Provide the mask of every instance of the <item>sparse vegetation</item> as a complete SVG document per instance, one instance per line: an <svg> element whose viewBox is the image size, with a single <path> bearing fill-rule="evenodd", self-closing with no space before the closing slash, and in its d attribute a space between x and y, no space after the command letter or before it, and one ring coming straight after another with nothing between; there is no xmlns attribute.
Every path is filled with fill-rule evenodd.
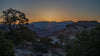
<svg viewBox="0 0 100 56"><path fill-rule="evenodd" d="M0 31L0 56L15 56L14 52L15 54L14 49L13 41L5 39L3 32Z"/></svg>
<svg viewBox="0 0 100 56"><path fill-rule="evenodd" d="M74 44L72 45L70 50L67 52L66 56L100 56L100 52L99 54L100 48L100 26L95 27L97 28L90 30L92 31L82 31L80 35L77 35L76 39L77 38L77 40L75 40Z"/></svg>
<svg viewBox="0 0 100 56"><path fill-rule="evenodd" d="M21 32L15 31L10 32L6 32L5 37L8 39L13 40L15 44L19 44L20 43L24 40L31 42L34 42L36 37L37 39L39 36L34 32L29 29L29 28L23 26L20 28Z"/></svg>
<svg viewBox="0 0 100 56"><path fill-rule="evenodd" d="M98 26L94 29L93 27L96 27L92 24L89 24L88 26L93 29L89 30L83 30L83 28L86 29L89 27L85 26L84 25L82 22L82 26L78 21L78 25L76 22L76 26L73 22L74 25L70 25L70 24L66 26L67 28L66 28L63 30L59 32L58 33L54 39L49 37L42 37L40 38L35 31L30 30L27 25L28 25L28 20L25 15L24 13L14 9L11 8L5 11L3 11L3 13L2 17L3 21L2 24L4 24L8 26L9 30L7 31L3 31L4 29L2 28L4 27L0 27L1 28L3 29L1 32L0 30L0 56L15 56L14 53L15 55L14 49L14 45L17 49L16 45L17 47L18 43L20 47L21 46L24 45L25 47L26 48L31 51L36 52L44 53L48 53L49 48L54 49L52 48L58 49L56 48L62 49L62 50L67 52L66 55L67 56L100 56L99 52L100 46L100 26ZM41 56L41 54L36 55L39 56ZM77 37L73 37L74 36L77 35L76 36ZM70 36L72 37L70 38L68 37ZM79 34L76 35L76 33L77 33ZM68 31L69 30L68 32L67 29L68 27ZM56 40L55 41L55 42L52 41ZM32 52L31 55L33 55ZM55 49L54 51L56 52ZM88 24L88 22L86 23ZM42 35L41 33L40 35ZM74 35L72 36L70 35Z"/></svg>
<svg viewBox="0 0 100 56"><path fill-rule="evenodd" d="M40 42L44 44L49 47L50 46L52 46L52 43L50 43L54 40L52 38L44 37L42 38L40 38Z"/></svg>

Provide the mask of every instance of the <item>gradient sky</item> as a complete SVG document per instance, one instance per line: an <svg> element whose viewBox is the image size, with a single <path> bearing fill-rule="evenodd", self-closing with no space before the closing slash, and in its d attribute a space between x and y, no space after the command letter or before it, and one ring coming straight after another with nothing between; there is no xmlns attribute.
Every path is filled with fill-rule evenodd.
<svg viewBox="0 0 100 56"><path fill-rule="evenodd" d="M56 22L63 21L67 21L71 20L73 21L86 20L90 21L92 20L96 20L100 22L100 0L0 0L0 15L2 15L2 11L7 10L9 8L11 8L19 10L25 13L27 17L30 21L31 22L46 21L58 21Z"/></svg>

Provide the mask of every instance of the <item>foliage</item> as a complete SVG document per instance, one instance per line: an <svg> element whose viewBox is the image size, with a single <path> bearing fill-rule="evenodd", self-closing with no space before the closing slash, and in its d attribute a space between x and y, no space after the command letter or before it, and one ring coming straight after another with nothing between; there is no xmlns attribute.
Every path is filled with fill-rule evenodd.
<svg viewBox="0 0 100 56"><path fill-rule="evenodd" d="M72 47L68 52L66 56L100 56L99 52L100 50L100 26L95 27L97 28L90 30L92 31L83 31L78 35L77 35L76 39L77 37L77 39L73 45L72 46Z"/></svg>
<svg viewBox="0 0 100 56"><path fill-rule="evenodd" d="M34 43L33 48L33 52L37 52L35 53L39 52L44 53L48 53L48 48L46 47L47 46L42 43Z"/></svg>
<svg viewBox="0 0 100 56"><path fill-rule="evenodd" d="M57 48L61 48L62 47L58 42L54 42L56 43L53 43L52 47Z"/></svg>
<svg viewBox="0 0 100 56"><path fill-rule="evenodd" d="M3 11L2 20L3 18L3 24L5 24L9 26L10 31L8 32L6 32L5 36L6 38L14 41L14 43L18 44L19 43L23 41L23 40L32 41L30 42L35 41L35 38L33 37L38 37L38 35L34 32L28 29L28 27L25 27L25 24L28 24L28 20L23 12L19 11L15 9L10 8L10 9Z"/></svg>
<svg viewBox="0 0 100 56"><path fill-rule="evenodd" d="M32 42L34 42L36 37L40 37L36 34L36 32L31 31L28 27L22 26L21 25L19 33L18 31L7 32L5 35L7 39L13 40L15 44L17 44L23 41L24 40Z"/></svg>
<svg viewBox="0 0 100 56"><path fill-rule="evenodd" d="M4 33L0 32L0 56L15 56L14 53L13 46L13 42L10 40L5 39L3 34Z"/></svg>
<svg viewBox="0 0 100 56"><path fill-rule="evenodd" d="M23 24L27 24L28 22L28 20L23 12L21 12L15 9L10 8L10 9L3 11L3 15L2 16L3 20L3 24L9 25L9 27L10 31L17 30L17 28L21 26ZM15 26L16 25L18 26Z"/></svg>
<svg viewBox="0 0 100 56"><path fill-rule="evenodd" d="M71 39L67 40L67 41L63 48L64 48L64 51L69 51L72 47L72 46L74 43L75 39Z"/></svg>
<svg viewBox="0 0 100 56"><path fill-rule="evenodd" d="M61 44L61 46L64 40L65 40L65 36L64 33L60 32L62 33L58 33L57 35L57 39L58 38Z"/></svg>
<svg viewBox="0 0 100 56"><path fill-rule="evenodd" d="M40 39L40 42L44 43L46 46L49 46L53 44L51 42L54 40L52 38L44 37Z"/></svg>

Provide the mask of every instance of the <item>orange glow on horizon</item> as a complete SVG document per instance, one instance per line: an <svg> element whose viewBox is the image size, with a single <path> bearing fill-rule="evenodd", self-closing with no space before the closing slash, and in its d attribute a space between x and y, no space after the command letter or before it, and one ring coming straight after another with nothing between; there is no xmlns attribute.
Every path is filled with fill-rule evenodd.
<svg viewBox="0 0 100 56"><path fill-rule="evenodd" d="M81 21L95 21L100 22L100 20L90 19L92 20L88 19L75 19L77 20L74 19L70 20L72 19L67 20L69 19L63 20L31 20L33 19L29 20L29 23L35 22L46 21L51 22L53 21L57 22L68 21L72 21L76 22Z"/></svg>
<svg viewBox="0 0 100 56"><path fill-rule="evenodd" d="M90 17L91 18L87 17L75 17L77 18L71 17L66 17L68 16L64 17L51 17L53 16L46 17L48 16L44 17L38 17L32 16L34 17L30 16L32 17L26 17L29 19L29 23L42 21L49 21L49 22L53 21L57 22L68 21L75 21L73 22L82 21L96 21L100 22L100 19L99 18L95 18L94 16L94 18ZM86 18L87 18L87 19L86 20Z"/></svg>

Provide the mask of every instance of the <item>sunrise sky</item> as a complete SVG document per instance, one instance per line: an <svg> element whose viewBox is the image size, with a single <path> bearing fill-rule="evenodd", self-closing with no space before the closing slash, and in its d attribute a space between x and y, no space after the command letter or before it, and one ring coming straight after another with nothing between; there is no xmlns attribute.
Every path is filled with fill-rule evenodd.
<svg viewBox="0 0 100 56"><path fill-rule="evenodd" d="M73 21L86 20L84 21L88 20L86 21L96 20L100 22L100 0L0 0L0 15L2 15L2 11L7 10L9 8L11 8L16 9L25 13L27 18L28 18L30 22L46 21L56 21L58 22L63 21L67 21L71 20Z"/></svg>

